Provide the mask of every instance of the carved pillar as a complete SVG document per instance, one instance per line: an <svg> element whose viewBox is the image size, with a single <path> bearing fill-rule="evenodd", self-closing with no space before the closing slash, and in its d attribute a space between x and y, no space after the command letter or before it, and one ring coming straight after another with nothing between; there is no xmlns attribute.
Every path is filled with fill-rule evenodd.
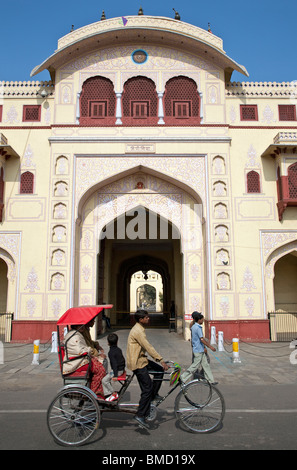
<svg viewBox="0 0 297 470"><path fill-rule="evenodd" d="M76 124L79 124L80 114L80 100L81 92L79 92L78 94L77 92L77 96L76 111Z"/></svg>
<svg viewBox="0 0 297 470"><path fill-rule="evenodd" d="M116 93L116 125L122 125L122 119L121 121L122 116L122 112L121 103L122 93Z"/></svg>
<svg viewBox="0 0 297 470"><path fill-rule="evenodd" d="M159 121L158 119L158 124L165 124L164 117L163 101L163 97L164 93L162 92L158 92L158 115Z"/></svg>
<svg viewBox="0 0 297 470"><path fill-rule="evenodd" d="M198 92L200 97L200 124L204 123L203 122L203 94L202 92Z"/></svg>

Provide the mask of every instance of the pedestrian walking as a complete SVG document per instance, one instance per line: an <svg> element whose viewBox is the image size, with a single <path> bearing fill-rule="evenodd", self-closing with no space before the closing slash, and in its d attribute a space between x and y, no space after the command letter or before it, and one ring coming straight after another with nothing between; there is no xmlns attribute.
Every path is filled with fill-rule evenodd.
<svg viewBox="0 0 297 470"><path fill-rule="evenodd" d="M181 375L181 380L186 383L195 373L200 366L202 366L204 373L205 378L213 385L217 383L214 379L209 363L207 359L207 354L205 354L205 348L207 347L213 351L217 350L204 338L203 333L202 326L204 321L204 317L201 313L193 312L192 316L193 320L191 328L193 358L192 363L186 371Z"/></svg>

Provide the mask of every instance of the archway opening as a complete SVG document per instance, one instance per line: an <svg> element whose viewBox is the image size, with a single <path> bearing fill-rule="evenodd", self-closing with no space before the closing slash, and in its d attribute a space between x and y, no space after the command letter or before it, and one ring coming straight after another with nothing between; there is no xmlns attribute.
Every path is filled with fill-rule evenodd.
<svg viewBox="0 0 297 470"><path fill-rule="evenodd" d="M130 327L134 322L134 314L138 307L147 309L151 315L151 327L168 327L170 306L173 300L179 311L183 312L182 267L182 261L180 233L171 222L141 206L113 220L102 230L98 258L98 302L112 303L114 307L111 313L111 325L117 327Z"/></svg>
<svg viewBox="0 0 297 470"><path fill-rule="evenodd" d="M6 313L7 305L7 301L8 281L7 275L8 273L8 269L7 265L4 260L0 258L0 313Z"/></svg>
<svg viewBox="0 0 297 470"><path fill-rule="evenodd" d="M275 264L274 290L275 304L275 310L281 310L286 311L297 312L297 292L296 288L297 280L297 251L293 251L279 259Z"/></svg>
<svg viewBox="0 0 297 470"><path fill-rule="evenodd" d="M161 313L163 310L163 283L162 276L157 272L150 270L148 271L144 270L135 272L131 277L130 284L130 313L134 312L138 309L145 309L152 313Z"/></svg>

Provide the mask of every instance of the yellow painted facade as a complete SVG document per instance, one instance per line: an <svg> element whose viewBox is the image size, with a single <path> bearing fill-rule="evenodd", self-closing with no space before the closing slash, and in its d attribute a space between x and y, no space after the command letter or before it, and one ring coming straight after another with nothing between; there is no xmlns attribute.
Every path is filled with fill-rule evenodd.
<svg viewBox="0 0 297 470"><path fill-rule="evenodd" d="M111 314L112 323L117 326L118 312L129 311L129 285L132 275L145 265L162 275L166 311L173 299L176 305L178 331L186 336L192 311L197 310L204 312L208 327L213 324L228 335L260 340L269 340L268 312L279 309L297 311L297 298L292 279L297 279L296 249L297 245L297 189L294 195L297 134L294 83L231 82L232 70L240 71L246 81L247 71L224 53L222 40L209 32L177 20L145 16L130 16L124 26L120 18L101 21L72 32L59 40L57 50L32 72L33 78L47 68L51 76L50 82L0 82L1 135L0 164L3 169L2 221L0 225L0 272L2 287L0 293L1 308L14 313L13 340L26 340L48 322L50 332L59 317L70 306L95 304L102 302L115 304ZM127 83L138 77L144 77L154 84L157 108L154 122L125 121L124 97ZM82 100L85 84L93 77L101 77L114 89L114 112L107 125L100 118L82 122ZM190 121L192 101L180 97L177 84L172 99L175 112L182 105L185 119L168 120L165 100L168 95L168 83L177 77L185 77L195 86L199 104L198 124ZM111 106L111 100L88 100L88 110ZM152 105L147 98L132 102L133 112L143 106L147 113ZM287 198L279 193L279 181L291 192ZM132 236L145 224L141 238ZM142 222L137 225L132 215L136 211ZM21 179L26 172L33 185ZM104 229L114 236L101 237ZM21 329L27 332L27 338L21 337ZM153 232L153 219L159 228Z"/></svg>

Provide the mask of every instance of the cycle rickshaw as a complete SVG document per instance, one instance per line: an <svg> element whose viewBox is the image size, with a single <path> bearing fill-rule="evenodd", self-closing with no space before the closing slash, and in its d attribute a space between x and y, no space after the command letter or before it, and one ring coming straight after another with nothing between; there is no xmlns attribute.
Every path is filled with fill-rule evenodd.
<svg viewBox="0 0 297 470"><path fill-rule="evenodd" d="M47 424L50 432L56 442L62 445L71 446L78 446L84 444L93 437L100 425L102 414L106 412L122 412L136 414L138 404L124 403L123 398L134 377L133 373L129 374L125 373L118 378L119 387L117 400L110 402L101 399L89 388L91 379L91 358L85 371L78 371L65 375L62 369L63 360L72 361L82 356L76 356L72 358L67 358L67 344L63 344L61 330L72 325L85 325L94 318L104 309L112 308L112 305L100 305L74 308L69 309L57 322L58 342L58 351L64 387L58 393L50 405L47 412ZM196 433L203 433L212 432L220 428L225 414L225 405L223 396L218 389L205 380L194 380L185 384L180 380L181 367L176 363L171 363L172 371L166 373L168 377L161 380L169 382L171 387L166 395L156 403L152 403L149 416L145 419L150 423L156 420L158 406L179 387L179 392L175 399L174 406L175 415L182 428L188 431Z"/></svg>

